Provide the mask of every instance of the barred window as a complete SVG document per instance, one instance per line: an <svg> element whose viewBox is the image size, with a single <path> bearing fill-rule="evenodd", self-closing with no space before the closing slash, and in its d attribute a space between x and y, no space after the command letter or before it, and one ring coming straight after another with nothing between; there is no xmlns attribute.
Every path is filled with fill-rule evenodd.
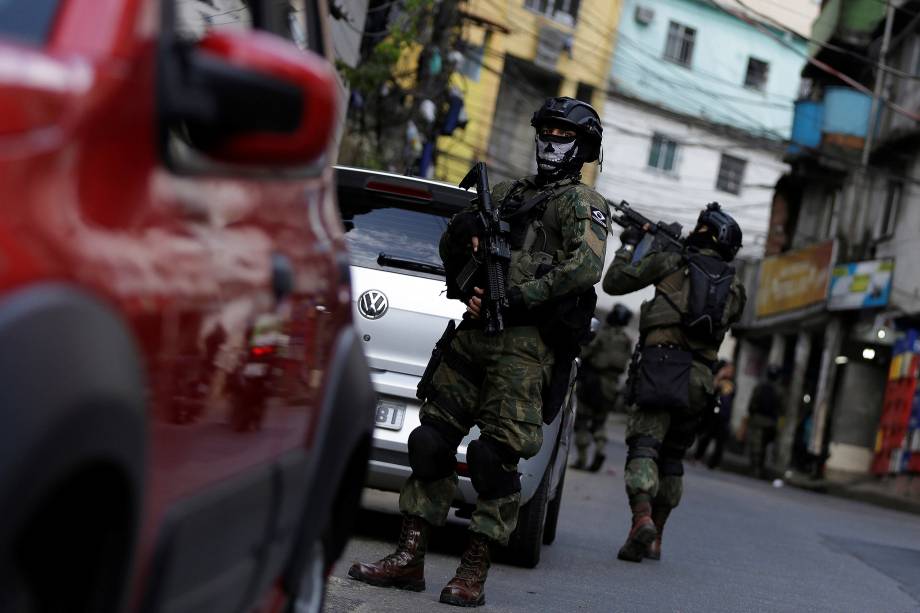
<svg viewBox="0 0 920 613"><path fill-rule="evenodd" d="M574 23L577 18L580 0L524 0L524 7L554 18L562 17Z"/></svg>
<svg viewBox="0 0 920 613"><path fill-rule="evenodd" d="M747 161L727 154L722 154L721 163L715 187L719 190L736 195L740 194L744 176Z"/></svg>
<svg viewBox="0 0 920 613"><path fill-rule="evenodd" d="M666 45L664 55L665 59L686 67L690 67L692 59L693 50L695 41L696 30L671 20L669 26Z"/></svg>
<svg viewBox="0 0 920 613"><path fill-rule="evenodd" d="M662 134L656 133L652 138L650 152L648 162L648 167L670 172L674 172L678 148L678 143L674 140Z"/></svg>
<svg viewBox="0 0 920 613"><path fill-rule="evenodd" d="M761 91L765 91L769 70L769 63L750 56L748 63L744 84L745 87Z"/></svg>

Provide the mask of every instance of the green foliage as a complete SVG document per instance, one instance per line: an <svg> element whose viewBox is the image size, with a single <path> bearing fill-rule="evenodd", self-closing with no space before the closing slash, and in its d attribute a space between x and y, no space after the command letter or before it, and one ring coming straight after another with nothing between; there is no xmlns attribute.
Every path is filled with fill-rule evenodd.
<svg viewBox="0 0 920 613"><path fill-rule="evenodd" d="M402 54L418 41L422 32L429 24L437 0L404 0L401 14L391 21L387 37L376 45L367 57L356 67L350 67L338 61L337 67L344 80L353 88L366 93L379 91L381 86L394 80L394 70Z"/></svg>

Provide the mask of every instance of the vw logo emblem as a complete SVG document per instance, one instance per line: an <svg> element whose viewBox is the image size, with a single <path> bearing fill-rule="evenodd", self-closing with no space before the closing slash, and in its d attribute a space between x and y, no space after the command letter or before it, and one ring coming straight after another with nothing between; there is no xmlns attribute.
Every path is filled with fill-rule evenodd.
<svg viewBox="0 0 920 613"><path fill-rule="evenodd" d="M374 320L381 318L388 311L388 300L384 293L378 290L367 290L361 294L358 300L358 309L361 315L367 319Z"/></svg>

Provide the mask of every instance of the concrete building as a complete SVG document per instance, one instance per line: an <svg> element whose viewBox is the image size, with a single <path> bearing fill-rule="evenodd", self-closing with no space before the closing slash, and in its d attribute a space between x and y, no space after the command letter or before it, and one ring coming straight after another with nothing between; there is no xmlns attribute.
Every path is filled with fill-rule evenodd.
<svg viewBox="0 0 920 613"><path fill-rule="evenodd" d="M920 165L917 153L920 53L917 25L920 20L920 3L867 0L826 0L812 30L811 62L802 72L801 96L795 106L792 136L785 158L792 169L776 183L765 261L760 263L756 294L742 328L741 361L775 361L787 365L787 411L777 468L826 469L829 475L866 474L880 450L877 435L891 367L891 345L903 331L920 325L920 273L915 265L920 229ZM882 74L875 69L879 60L888 67Z"/></svg>
<svg viewBox="0 0 920 613"><path fill-rule="evenodd" d="M739 220L746 239L741 258L760 257L763 253L774 184L789 169L782 159L784 142L791 133L793 103L798 90L798 75L804 63L805 40L795 34L745 16L728 2L721 7L704 0L624 0L604 114L604 165L596 187L613 201L626 200L652 219L676 220L689 230L704 204L717 200ZM634 308L651 295L648 291L618 299L602 294L598 303L604 310L620 299ZM620 244L614 235L608 250L609 261ZM728 343L721 353L731 358L732 345Z"/></svg>
<svg viewBox="0 0 920 613"><path fill-rule="evenodd" d="M436 178L458 182L476 160L488 161L493 182L535 172L533 131L529 123L531 115L547 96L566 95L585 100L601 111L605 97L606 82L620 8L619 0L469 0L465 12L463 64L454 82L463 93L468 123L464 129L439 139L439 153L435 173ZM594 165L586 166L585 181L594 182Z"/></svg>

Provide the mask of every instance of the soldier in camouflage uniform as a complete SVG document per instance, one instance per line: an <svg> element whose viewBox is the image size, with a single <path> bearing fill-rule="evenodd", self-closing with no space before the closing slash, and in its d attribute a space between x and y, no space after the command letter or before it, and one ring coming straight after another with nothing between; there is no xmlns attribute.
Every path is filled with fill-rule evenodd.
<svg viewBox="0 0 920 613"><path fill-rule="evenodd" d="M574 427L577 458L572 467L580 470L587 469L596 473L601 467L605 459L604 449L607 441L606 430L607 415L617 402L619 393L619 379L629 362L632 351L632 344L624 329L632 317L632 312L624 305L617 303L606 318L607 325L601 330L582 354L582 368L578 390L578 410ZM593 439L595 447L594 459L588 464L588 449Z"/></svg>
<svg viewBox="0 0 920 613"><path fill-rule="evenodd" d="M756 386L749 401L747 431L752 476L758 479L764 478L766 449L776 438L778 419L781 412L781 402L778 385L782 369L779 365L769 365L766 370L766 378Z"/></svg>
<svg viewBox="0 0 920 613"><path fill-rule="evenodd" d="M601 276L609 221L606 201L591 188L579 182L581 165L598 159L602 129L598 115L590 105L568 98L551 98L534 114L538 175L494 186L491 197L513 228L504 333L486 336L480 316L482 290L476 288L473 295L462 296L451 281L478 248L479 225L472 209L454 216L441 240L440 251L448 277L448 296L463 300L469 309L436 370L420 414L421 425L410 434L409 451L412 474L402 489L399 504L404 521L396 551L376 563L352 565L349 576L375 585L424 590L424 559L430 526L444 525L458 482L455 453L459 444L474 424L479 427L482 435L468 446L466 457L472 483L479 495L470 526L470 540L455 576L441 592L440 602L462 606L482 606L492 543L506 544L516 525L520 501L519 459L535 456L542 446L542 393L554 363L554 354L544 341L538 328L549 308L561 300L591 292Z"/></svg>
<svg viewBox="0 0 920 613"><path fill-rule="evenodd" d="M701 414L713 403L713 368L721 342L729 326L740 318L745 302L744 288L735 277L731 279L721 318L710 334L691 333L686 316L690 303L689 259L694 253L717 262L731 262L741 245L741 231L736 222L715 205L711 205L700 214L696 228L688 237L685 251L669 251L655 243L642 255L633 254L644 232L627 228L621 235L622 245L603 281L603 290L614 295L623 295L654 284L656 291L654 298L644 303L640 315L640 344L643 358L637 376L640 382L648 380L646 405L633 406L627 423L626 440L628 451L624 478L633 518L627 540L617 554L620 559L640 563L644 557L660 559L662 531L672 509L678 505L682 494L683 456L693 442ZM647 398L668 385L667 374L664 381L655 382L656 367L645 366L644 361L654 353L666 360L657 364L657 372L667 371L668 360L676 361L678 353L693 360L689 363L689 385L682 390L683 406L680 410L655 405Z"/></svg>

